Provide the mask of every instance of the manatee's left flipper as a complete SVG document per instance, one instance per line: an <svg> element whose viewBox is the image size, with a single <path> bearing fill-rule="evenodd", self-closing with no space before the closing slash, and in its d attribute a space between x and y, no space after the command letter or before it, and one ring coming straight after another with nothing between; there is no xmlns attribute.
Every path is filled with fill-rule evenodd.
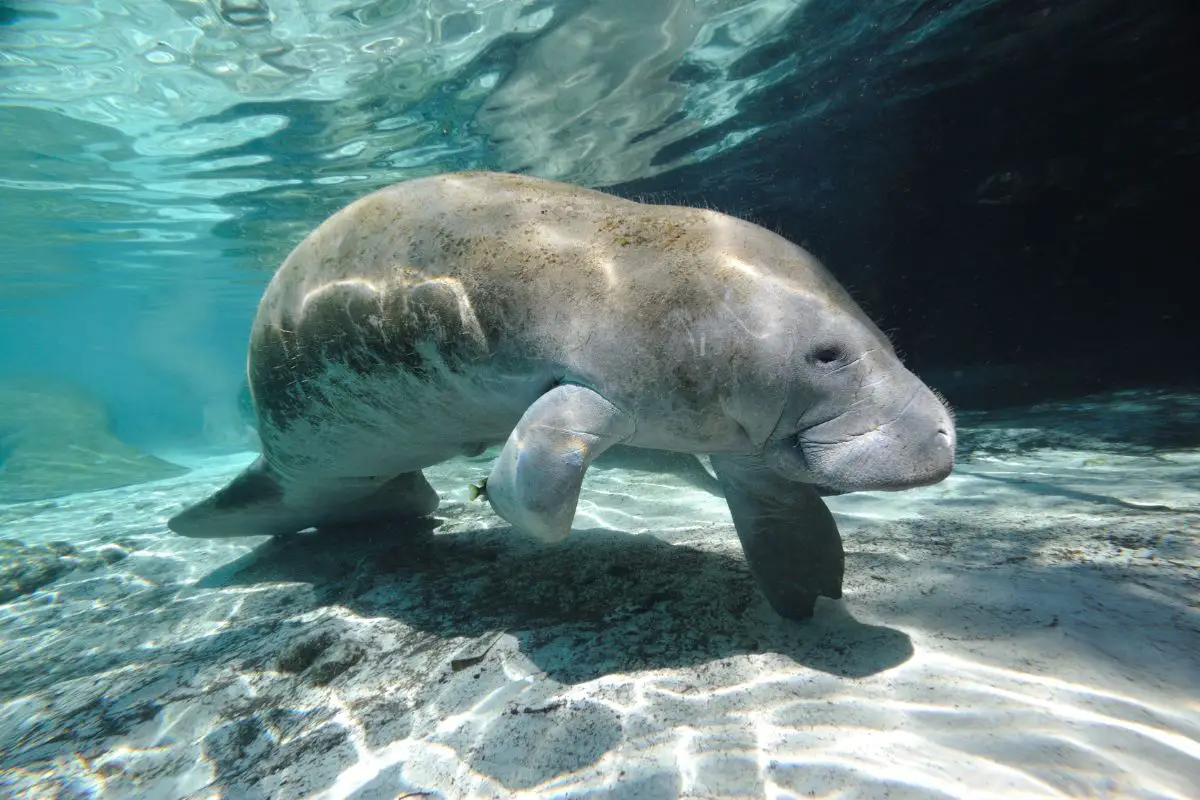
<svg viewBox="0 0 1200 800"><path fill-rule="evenodd" d="M759 456L712 455L711 462L724 491L743 550L755 579L774 610L787 619L809 619L818 596L841 598L844 567L844 553L840 535L833 517L814 486L790 481L774 473Z"/></svg>
<svg viewBox="0 0 1200 800"><path fill-rule="evenodd" d="M633 419L590 388L566 384L555 388L543 395L528 408L509 437L486 482L486 496L496 513L520 531L544 541L561 541L569 535L585 473L590 463L608 448L630 438L636 429Z"/></svg>
<svg viewBox="0 0 1200 800"><path fill-rule="evenodd" d="M721 496L723 492L720 481L715 478L704 465L700 457L692 454L681 454L685 460L679 471L680 476L690 484L716 496Z"/></svg>
<svg viewBox="0 0 1200 800"><path fill-rule="evenodd" d="M359 500L347 502L344 509L333 509L332 519L336 522L341 518L348 522L415 518L432 515L439 507L439 496L419 470L400 474L381 484L376 490Z"/></svg>

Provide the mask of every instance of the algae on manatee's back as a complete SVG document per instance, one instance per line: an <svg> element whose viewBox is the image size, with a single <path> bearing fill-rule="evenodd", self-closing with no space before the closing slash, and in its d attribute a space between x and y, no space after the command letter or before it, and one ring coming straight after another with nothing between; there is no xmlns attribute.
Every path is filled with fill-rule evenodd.
<svg viewBox="0 0 1200 800"><path fill-rule="evenodd" d="M111 431L107 412L98 401L74 388L50 381L27 379L0 379L0 503L28 502L82 492L102 490L176 476L186 472L185 468L146 453L118 439Z"/></svg>

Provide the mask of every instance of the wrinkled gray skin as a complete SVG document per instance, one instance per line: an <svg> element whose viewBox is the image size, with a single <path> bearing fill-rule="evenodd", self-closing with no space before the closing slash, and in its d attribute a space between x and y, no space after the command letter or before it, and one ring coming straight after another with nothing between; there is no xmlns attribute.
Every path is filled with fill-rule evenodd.
<svg viewBox="0 0 1200 800"><path fill-rule="evenodd" d="M404 182L371 194L333 215L290 253L265 292L252 331L247 368L263 449L261 458L225 488L170 520L169 526L185 536L209 537L278 534L348 522L432 514L439 500L419 470L452 457L505 443L487 481L487 501L516 530L552 543L568 536L587 466L614 444L710 456L750 566L772 607L784 617L807 618L818 596L840 597L844 562L840 536L820 494L921 487L945 479L953 467L955 431L947 406L900 362L887 339L816 260L801 248L760 227L710 210L641 204L565 184L506 174L458 173Z"/></svg>

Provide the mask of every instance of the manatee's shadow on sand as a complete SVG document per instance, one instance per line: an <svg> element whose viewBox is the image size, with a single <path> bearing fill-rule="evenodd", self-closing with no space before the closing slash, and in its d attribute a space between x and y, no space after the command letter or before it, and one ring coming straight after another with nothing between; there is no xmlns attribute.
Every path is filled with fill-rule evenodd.
<svg viewBox="0 0 1200 800"><path fill-rule="evenodd" d="M522 652L551 677L567 684L587 681L609 673L696 665L738 654L768 652L783 654L814 670L857 679L903 664L914 652L909 636L899 630L861 624L838 602L821 600L813 620L800 623L781 619L768 608L739 554L669 544L654 537L596 529L574 531L566 544L546 545L523 539L506 527L435 536L433 522L343 529L271 539L245 556L210 573L196 586L210 588L288 581L311 583L322 603L342 605L363 616L388 616L435 635L475 637L502 630L519 638Z"/></svg>

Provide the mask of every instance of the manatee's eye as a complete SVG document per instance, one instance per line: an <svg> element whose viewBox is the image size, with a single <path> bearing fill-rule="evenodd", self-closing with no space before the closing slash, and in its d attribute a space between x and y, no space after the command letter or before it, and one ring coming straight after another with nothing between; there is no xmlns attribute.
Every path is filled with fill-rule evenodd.
<svg viewBox="0 0 1200 800"><path fill-rule="evenodd" d="M845 357L845 351L840 347L836 345L821 345L814 349L809 355L809 360L814 363L820 366L830 366L842 361Z"/></svg>

